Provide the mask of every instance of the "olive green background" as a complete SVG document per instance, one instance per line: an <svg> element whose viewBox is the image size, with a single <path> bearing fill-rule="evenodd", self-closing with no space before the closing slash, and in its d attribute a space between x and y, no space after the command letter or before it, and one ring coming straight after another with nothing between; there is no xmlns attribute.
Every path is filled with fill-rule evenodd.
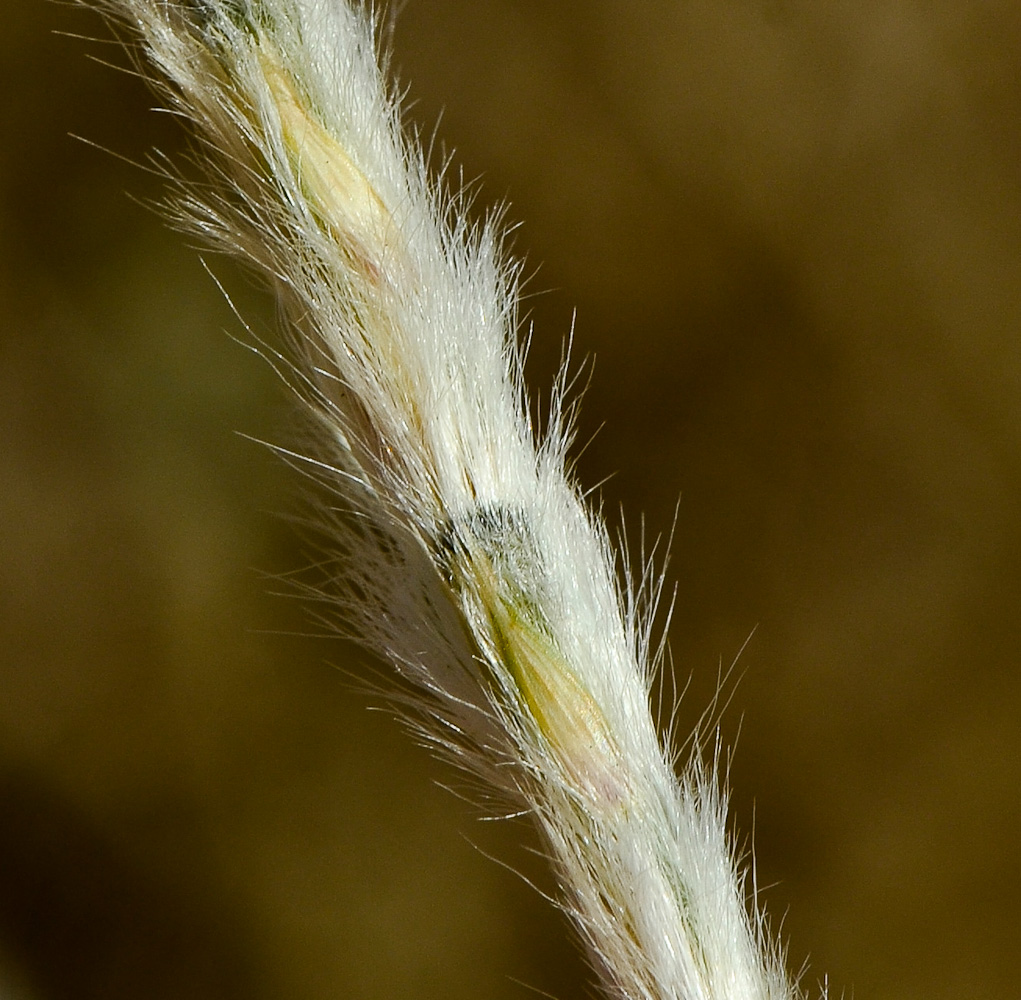
<svg viewBox="0 0 1021 1000"><path fill-rule="evenodd" d="M677 685L691 681L676 730L692 725L751 632L724 720L737 829L755 841L758 883L810 992L828 971L833 995L882 1000L1009 1000L1021 981L1019 934L1021 483L1021 7L1014 3L620 0L416 0L398 12L394 63L413 100L411 116L454 160L481 188L480 207L508 198L516 251L528 260L532 387L547 387L576 306L575 352L596 357L581 423L580 477L600 490L611 523L624 508L632 545L669 527L681 497L670 571L678 586L671 640ZM230 339L242 331L193 251L140 203L159 196L159 180L71 137L72 132L131 160L182 149L180 134L136 80L87 59L123 60L114 48L52 33L104 31L89 13L42 0L5 0L0 65L0 976L10 998L467 998L587 997L590 982L559 917L493 854L546 885L527 825L489 824L438 784L452 778L355 690L363 660L341 641L312 637L304 611L273 579L315 558L287 521L303 489L286 467L235 431L286 443L293 432L289 403L264 363ZM211 263L257 331L272 336L272 303L225 261Z"/></svg>

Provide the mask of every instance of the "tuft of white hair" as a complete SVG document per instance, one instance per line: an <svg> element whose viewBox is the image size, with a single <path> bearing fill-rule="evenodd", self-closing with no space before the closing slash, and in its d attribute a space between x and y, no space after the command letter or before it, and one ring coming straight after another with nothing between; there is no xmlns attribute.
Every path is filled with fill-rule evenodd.
<svg viewBox="0 0 1021 1000"><path fill-rule="evenodd" d="M174 180L173 215L195 235L251 265L276 288L289 347L269 356L314 416L322 436L321 453L302 459L329 488L337 573L328 614L392 664L403 682L396 695L416 729L515 808L532 812L545 837L562 896L608 997L630 1000L792 1000L800 995L783 971L782 956L768 938L726 834L725 805L716 777L693 757L678 778L657 737L648 704L654 653L642 594L618 580L608 534L565 471L571 409L559 384L549 426L539 441L528 418L517 335L517 268L503 252L497 224L470 225L459 204L430 181L420 149L404 132L366 8L341 0L98 0L103 10L128 28L155 87L193 130L200 180Z"/></svg>

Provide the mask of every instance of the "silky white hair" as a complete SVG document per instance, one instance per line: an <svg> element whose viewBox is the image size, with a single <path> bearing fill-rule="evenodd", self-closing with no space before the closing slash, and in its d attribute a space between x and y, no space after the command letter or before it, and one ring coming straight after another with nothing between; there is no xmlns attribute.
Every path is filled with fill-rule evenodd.
<svg viewBox="0 0 1021 1000"><path fill-rule="evenodd" d="M396 667L395 698L415 728L511 808L534 814L556 871L561 905L574 922L607 997L634 1000L790 1000L801 996L786 976L726 834L724 801L715 773L694 752L679 776L659 742L648 704L656 651L651 620L661 581L646 570L639 585L621 582L606 531L565 470L572 412L563 375L554 393L549 424L539 440L528 415L517 334L518 269L502 250L499 223L469 224L459 201L430 180L421 149L404 131L367 10L344 0L101 0L102 9L129 32L127 43L164 99L191 126L198 179L170 171L173 218L211 246L239 257L273 285L281 303L287 347L263 350L314 416L321 441L315 453L292 457L324 483L333 569L326 615Z"/></svg>

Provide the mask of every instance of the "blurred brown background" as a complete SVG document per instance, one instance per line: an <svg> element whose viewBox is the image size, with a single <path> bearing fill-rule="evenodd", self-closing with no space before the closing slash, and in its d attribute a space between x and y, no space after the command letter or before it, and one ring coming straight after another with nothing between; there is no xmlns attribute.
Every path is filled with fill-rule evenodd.
<svg viewBox="0 0 1021 1000"><path fill-rule="evenodd" d="M509 197L517 247L533 269L531 384L545 388L577 306L577 352L597 357L579 437L605 424L579 465L585 483L601 481L606 511L666 529L682 496L671 570L680 585L671 641L679 680L694 676L680 719L691 723L753 628L723 732L738 744L731 775L736 826L756 839L759 883L810 990L827 971L835 996L897 1000L1013 999L1021 976L1019 937L1021 482L1021 8L1016 3L611 0L411 0L397 20L395 62L415 101L411 117L456 150L467 178L483 177L483 204ZM41 0L7 0L0 52L0 962L4 998L525 998L531 985L567 1000L587 996L587 977L554 913L518 879L482 855L492 852L534 871L527 828L486 824L434 782L449 778L328 664L359 668L348 646L305 636L305 616L269 579L310 558L284 519L300 490L287 469L233 431L287 441L289 405L264 365L228 338L239 327L191 250L134 200L156 197L159 181L67 136L73 132L138 161L154 145L173 153L181 138L136 81L87 60L117 53L52 32L103 32L88 13ZM223 262L215 268L258 328L272 329L272 306Z"/></svg>

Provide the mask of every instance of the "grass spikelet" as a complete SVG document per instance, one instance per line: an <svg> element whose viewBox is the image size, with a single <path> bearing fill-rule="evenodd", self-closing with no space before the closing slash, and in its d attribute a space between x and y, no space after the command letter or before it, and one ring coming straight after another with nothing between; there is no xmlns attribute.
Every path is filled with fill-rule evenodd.
<svg viewBox="0 0 1021 1000"><path fill-rule="evenodd" d="M539 824L556 870L563 908L571 916L607 997L631 1000L789 1000L798 996L750 903L726 833L724 802L715 777L694 758L678 778L662 750L649 711L649 623L633 593L622 592L608 535L564 469L571 428L558 418L539 442L528 419L517 334L518 269L503 253L496 223L472 227L429 179L421 151L404 133L366 9L337 0L104 0L103 10L127 27L157 90L193 130L200 181L175 181L171 215L208 244L242 259L276 288L290 350L277 356L284 376L316 419L322 453L304 461L332 496L337 574L328 615L393 664L411 695L400 695L411 719L433 743ZM553 414L569 414L572 408L558 395Z"/></svg>

